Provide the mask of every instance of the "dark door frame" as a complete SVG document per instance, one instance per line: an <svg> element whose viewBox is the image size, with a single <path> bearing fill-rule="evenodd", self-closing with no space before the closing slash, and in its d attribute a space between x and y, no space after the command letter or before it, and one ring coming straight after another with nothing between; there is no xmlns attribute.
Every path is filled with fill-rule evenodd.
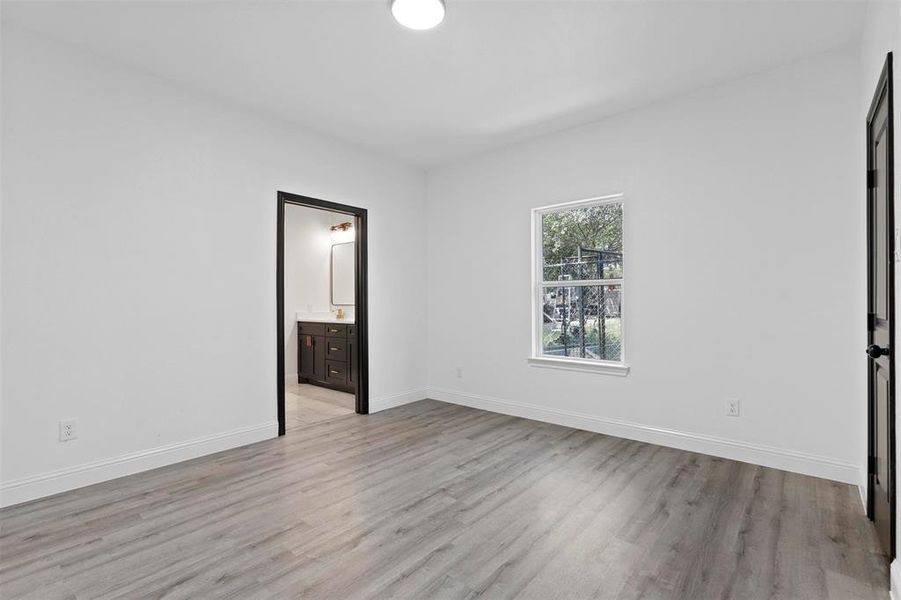
<svg viewBox="0 0 901 600"><path fill-rule="evenodd" d="M355 276L355 320L356 342L354 349L358 374L355 395L356 413L369 414L368 331L368 248L367 209L360 208L280 191L277 195L277 263L276 267L277 283L277 368L278 386L277 405L279 428L279 435L284 435L286 430L285 403L285 302L284 298L285 244L284 224L285 220L285 208L287 204L326 210L349 215L355 218L356 245Z"/></svg>
<svg viewBox="0 0 901 600"><path fill-rule="evenodd" d="M893 95L893 55L888 52L866 119L867 167L867 208L868 232L870 232L873 208L872 195L874 191L872 175L875 171L875 158L872 151L873 144L871 126L881 101L887 101L886 159L888 164L886 179L888 202L886 216L887 239L890 266L887 270L887 283L889 298L887 309L889 313L889 345L893 347L895 338L895 320L894 247L894 118ZM890 561L896 557L896 536L895 393L894 387L895 369L895 349L891 348L889 367L891 384L888 396L887 424L888 428L888 488L890 519ZM870 519L874 519L874 475L877 439L876 435L875 392L872 388L872 375L868 375L868 445L867 514ZM868 234L867 246L868 262L868 280L867 289L869 306L873 274L870 266L874 261L872 244ZM868 344L872 343L872 329L868 322ZM868 369L874 368L868 364Z"/></svg>

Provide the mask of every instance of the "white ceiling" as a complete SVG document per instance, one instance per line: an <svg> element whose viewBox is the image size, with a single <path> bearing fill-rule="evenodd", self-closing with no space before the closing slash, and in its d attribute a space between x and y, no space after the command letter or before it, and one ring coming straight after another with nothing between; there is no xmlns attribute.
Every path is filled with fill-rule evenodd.
<svg viewBox="0 0 901 600"><path fill-rule="evenodd" d="M447 0L447 19L437 29L423 33L403 29L392 20L385 0L264 1L250 2L3 2L3 20L114 58L167 79L301 125L426 167L559 129L581 124L676 94L858 42L865 9L862 1L786 1L535 1Z"/></svg>

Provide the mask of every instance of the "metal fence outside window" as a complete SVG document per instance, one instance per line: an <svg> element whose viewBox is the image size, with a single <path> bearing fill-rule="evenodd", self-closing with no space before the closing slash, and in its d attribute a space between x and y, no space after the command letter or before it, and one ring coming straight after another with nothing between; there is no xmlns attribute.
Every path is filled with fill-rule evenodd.
<svg viewBox="0 0 901 600"><path fill-rule="evenodd" d="M621 302L622 253L585 248L579 248L579 255L544 265L544 281L560 281L560 286L543 288L543 351L545 355L602 360L620 360L622 355ZM581 284L567 285L568 281L600 280L616 279L616 283L587 285Z"/></svg>

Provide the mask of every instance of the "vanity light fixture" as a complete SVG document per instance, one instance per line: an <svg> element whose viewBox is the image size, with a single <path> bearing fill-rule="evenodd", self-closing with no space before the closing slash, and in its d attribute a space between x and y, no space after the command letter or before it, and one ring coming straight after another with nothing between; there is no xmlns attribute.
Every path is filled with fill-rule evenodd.
<svg viewBox="0 0 901 600"><path fill-rule="evenodd" d="M390 0L390 6L392 15L399 24L414 30L426 30L434 28L442 22L445 16L446 9L444 0Z"/></svg>
<svg viewBox="0 0 901 600"><path fill-rule="evenodd" d="M330 227L331 237L333 243L344 243L354 241L355 234L353 224L352 222L345 222Z"/></svg>

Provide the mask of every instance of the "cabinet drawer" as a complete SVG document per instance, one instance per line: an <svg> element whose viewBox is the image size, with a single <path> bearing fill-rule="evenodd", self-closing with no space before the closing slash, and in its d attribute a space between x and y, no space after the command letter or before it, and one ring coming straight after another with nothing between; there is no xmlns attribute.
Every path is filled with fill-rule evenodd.
<svg viewBox="0 0 901 600"><path fill-rule="evenodd" d="M322 323L308 322L298 322L298 330L299 334L303 335L324 336L326 333L326 324Z"/></svg>
<svg viewBox="0 0 901 600"><path fill-rule="evenodd" d="M328 360L342 362L347 361L348 352L347 343L343 338L326 338L326 356Z"/></svg>
<svg viewBox="0 0 901 600"><path fill-rule="evenodd" d="M342 338L346 337L346 325L342 324L325 324L325 335L332 337L338 337Z"/></svg>
<svg viewBox="0 0 901 600"><path fill-rule="evenodd" d="M346 385L347 381L347 363L343 362L326 361L326 381L332 383L343 385Z"/></svg>

